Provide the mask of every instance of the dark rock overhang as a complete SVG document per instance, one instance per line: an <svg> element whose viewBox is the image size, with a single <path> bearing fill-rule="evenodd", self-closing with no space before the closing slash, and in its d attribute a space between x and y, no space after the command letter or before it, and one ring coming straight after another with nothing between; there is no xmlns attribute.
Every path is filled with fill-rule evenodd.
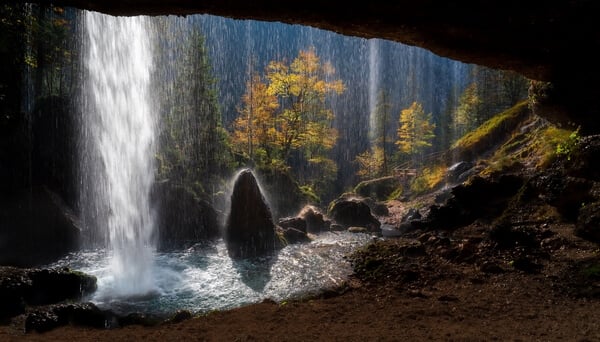
<svg viewBox="0 0 600 342"><path fill-rule="evenodd" d="M356 37L385 39L427 49L440 56L499 69L515 71L533 80L552 82L552 87L544 94L550 97L540 114L558 123L583 127L590 132L600 132L600 123L595 119L600 113L600 103L597 99L600 89L598 62L600 55L600 26L596 23L600 14L600 3L594 0L525 1L473 0L436 1L430 0L375 0L354 2L337 0L307 0L297 1L251 0L33 0L38 3L75 7L120 16L145 15L179 15L208 14L237 19L248 19L306 25Z"/></svg>
<svg viewBox="0 0 600 342"><path fill-rule="evenodd" d="M239 19L250 19L307 25L352 36L386 39L424 48L444 57L506 70L514 70L532 79L548 81L563 77L567 74L577 73L585 78L590 72L581 66L595 64L599 54L596 49L600 42L600 26L596 24L599 5L594 0L552 1L489 1L377 0L353 2L348 1L306 0L299 1L245 0L61 0L54 1L38 0L44 2L92 10L114 15L175 15L210 14Z"/></svg>

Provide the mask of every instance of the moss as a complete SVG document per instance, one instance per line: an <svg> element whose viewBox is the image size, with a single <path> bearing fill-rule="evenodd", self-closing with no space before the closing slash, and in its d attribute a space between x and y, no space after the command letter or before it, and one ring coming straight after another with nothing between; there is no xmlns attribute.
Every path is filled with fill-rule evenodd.
<svg viewBox="0 0 600 342"><path fill-rule="evenodd" d="M499 141L504 141L508 139L507 134L512 134L511 132L531 113L527 106L527 101L522 101L513 107L493 117L474 130L468 133L457 141L452 145L450 155L455 155L462 159L471 160L490 150L497 145Z"/></svg>
<svg viewBox="0 0 600 342"><path fill-rule="evenodd" d="M420 175L413 180L411 184L411 190L416 194L422 194L438 188L444 182L447 171L447 169L445 166L437 165L429 167L423 169Z"/></svg>
<svg viewBox="0 0 600 342"><path fill-rule="evenodd" d="M401 186L396 189L388 196L388 200L394 200L400 198L404 192L404 188Z"/></svg>
<svg viewBox="0 0 600 342"><path fill-rule="evenodd" d="M308 185L304 185L299 187L300 191L304 197L308 199L310 203L319 203L321 202L320 198L316 193L312 187Z"/></svg>

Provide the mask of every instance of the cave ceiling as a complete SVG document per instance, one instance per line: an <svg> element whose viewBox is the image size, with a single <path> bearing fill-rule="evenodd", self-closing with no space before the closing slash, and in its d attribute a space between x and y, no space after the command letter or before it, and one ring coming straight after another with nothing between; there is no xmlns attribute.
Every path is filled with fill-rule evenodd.
<svg viewBox="0 0 600 342"><path fill-rule="evenodd" d="M584 78L590 75L590 66L596 64L600 39L600 27L597 22L599 4L595 1L442 1L422 0L401 1L377 0L353 2L348 1L306 0L301 1L245 0L95 0L62 0L51 2L57 5L76 7L119 16L142 15L176 15L209 14L238 19L249 19L306 25L351 36L386 39L427 49L439 55L468 63L474 63L500 69L516 71L532 79L547 81L564 78L566 74Z"/></svg>

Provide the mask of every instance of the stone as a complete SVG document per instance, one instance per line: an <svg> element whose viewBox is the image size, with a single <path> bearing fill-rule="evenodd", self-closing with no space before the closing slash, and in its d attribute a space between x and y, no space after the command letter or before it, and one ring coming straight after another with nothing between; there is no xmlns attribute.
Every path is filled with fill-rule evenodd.
<svg viewBox="0 0 600 342"><path fill-rule="evenodd" d="M155 185L152 192L152 201L156 209L158 217L157 223L158 250L165 251L188 248L196 243L214 239L219 237L220 229L217 212L210 203L205 200L201 199L190 190L182 186L173 185L168 182L162 182Z"/></svg>
<svg viewBox="0 0 600 342"><path fill-rule="evenodd" d="M251 170L247 169L239 173L235 182L231 198L231 205L225 228L225 240L230 257L235 259L256 257L273 254L280 245L276 232L269 206L267 204L254 175Z"/></svg>
<svg viewBox="0 0 600 342"><path fill-rule="evenodd" d="M81 237L81 225L77 217L57 193L51 191L45 187L36 187L23 192L5 197L0 194L0 265L8 265L22 267L35 267L53 262L69 253L78 249Z"/></svg>
<svg viewBox="0 0 600 342"><path fill-rule="evenodd" d="M356 226L365 227L368 231L377 232L380 230L381 223L372 215L369 206L363 202L359 197L341 197L333 202L330 208L328 216L335 222L345 227Z"/></svg>

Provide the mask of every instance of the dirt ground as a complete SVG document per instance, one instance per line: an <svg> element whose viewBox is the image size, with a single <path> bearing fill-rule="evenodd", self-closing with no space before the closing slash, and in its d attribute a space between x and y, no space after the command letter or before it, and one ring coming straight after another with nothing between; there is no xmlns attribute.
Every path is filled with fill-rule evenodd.
<svg viewBox="0 0 600 342"><path fill-rule="evenodd" d="M278 303L269 301L223 312L215 312L181 322L150 327L132 326L109 330L67 326L44 333L24 333L10 326L0 327L0 340L5 341L291 341L591 341L600 341L600 258L598 246L573 236L573 225L554 222L532 224L534 247L524 249L517 245L501 247L489 239L489 227L479 222L451 233L419 232L381 241L358 257L361 266L341 292L329 292L318 298ZM399 215L402 205L391 203L392 217Z"/></svg>

